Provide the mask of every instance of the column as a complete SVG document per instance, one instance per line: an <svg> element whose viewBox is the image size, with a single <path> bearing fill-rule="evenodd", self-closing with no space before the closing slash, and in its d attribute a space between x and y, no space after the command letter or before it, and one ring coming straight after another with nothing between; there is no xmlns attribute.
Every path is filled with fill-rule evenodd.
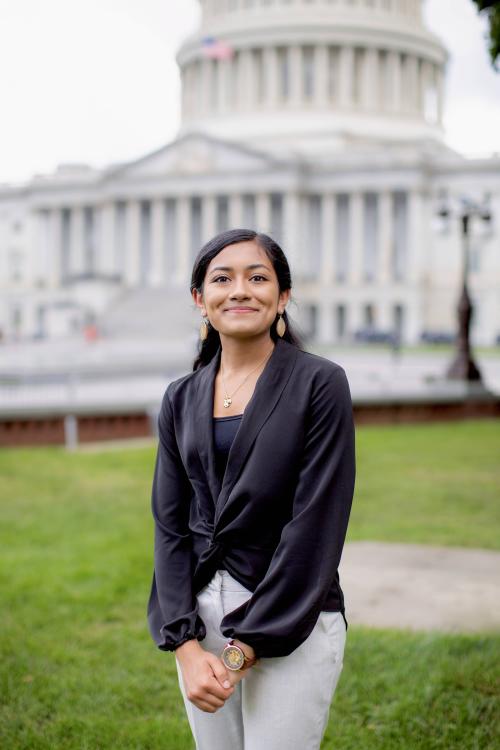
<svg viewBox="0 0 500 750"><path fill-rule="evenodd" d="M379 60L378 51L374 48L366 48L364 56L361 89L361 99L363 108L371 111L378 110L379 72Z"/></svg>
<svg viewBox="0 0 500 750"><path fill-rule="evenodd" d="M252 50L241 50L240 55L241 65L240 69L241 73L241 91L242 95L240 99L240 107L243 111L252 110L256 104L257 101L255 76L252 73Z"/></svg>
<svg viewBox="0 0 500 750"><path fill-rule="evenodd" d="M418 75L417 58L413 55L409 55L406 60L403 91L404 89L405 111L411 114L415 113L417 109L417 79Z"/></svg>
<svg viewBox="0 0 500 750"><path fill-rule="evenodd" d="M115 204L111 201L103 204L100 208L101 217L100 252L98 258L98 269L107 275L112 274L116 274L118 270L117 268L115 246Z"/></svg>
<svg viewBox="0 0 500 750"><path fill-rule="evenodd" d="M315 80L314 99L315 104L319 107L323 107L327 105L328 99L328 49L326 45L317 45L314 52L315 58L315 65L314 65L316 81Z"/></svg>
<svg viewBox="0 0 500 750"><path fill-rule="evenodd" d="M347 46L340 47L339 68L339 100L341 109L347 109L352 106L353 94L354 53L353 47Z"/></svg>
<svg viewBox="0 0 500 750"><path fill-rule="evenodd" d="M83 273L84 269L84 257L83 236L84 229L83 214L83 208L79 206L72 207L71 235L71 247L70 270L71 275L79 275Z"/></svg>
<svg viewBox="0 0 500 750"><path fill-rule="evenodd" d="M238 228L242 227L243 223L243 207L242 196L239 194L231 194L229 197L229 228Z"/></svg>
<svg viewBox="0 0 500 750"><path fill-rule="evenodd" d="M266 107L275 108L278 103L278 69L277 52L275 47L271 46L263 49L264 63L264 68L266 76Z"/></svg>
<svg viewBox="0 0 500 750"><path fill-rule="evenodd" d="M55 208L50 211L49 220L49 234L50 238L49 261L49 282L51 287L60 287L62 278L62 271L61 267L62 261L61 255L62 249L61 237L62 227L62 210L59 208Z"/></svg>
<svg viewBox="0 0 500 750"><path fill-rule="evenodd" d="M408 194L408 221L407 238L406 271L404 274L404 279L413 286L418 283L425 269L420 268L421 259L419 251L421 239L426 226L427 226L422 193L419 189L413 189Z"/></svg>
<svg viewBox="0 0 500 750"><path fill-rule="evenodd" d="M34 215L36 251L34 258L34 279L47 283L50 260L50 213L45 210L38 210ZM8 270L5 267L5 279ZM6 263L6 259L4 255L4 263ZM0 260L0 268L2 263Z"/></svg>
<svg viewBox="0 0 500 750"><path fill-rule="evenodd" d="M318 327L316 339L319 344L328 345L332 345L335 339L334 330L333 305L330 299L326 298L321 301L318 301Z"/></svg>
<svg viewBox="0 0 500 750"><path fill-rule="evenodd" d="M202 100L201 111L203 115L211 114L214 104L211 97L212 85L211 79L212 69L212 61L205 57L202 62L201 69L202 90L201 94Z"/></svg>
<svg viewBox="0 0 500 750"><path fill-rule="evenodd" d="M202 242L205 243L215 236L216 232L216 197L213 195L208 195L203 198L202 213Z"/></svg>
<svg viewBox="0 0 500 750"><path fill-rule="evenodd" d="M223 92L222 107L222 111L230 111L234 108L234 104L231 99L232 93L232 78L234 62L234 58L219 61L221 68L221 91Z"/></svg>
<svg viewBox="0 0 500 750"><path fill-rule="evenodd" d="M385 286L389 284L391 279L392 234L392 201L390 191L385 190L379 193L379 235L378 239L379 255L379 262L376 279L381 285Z"/></svg>
<svg viewBox="0 0 500 750"><path fill-rule="evenodd" d="M164 198L156 198L151 203L151 263L149 283L153 287L162 286L165 282L164 259L165 234L164 229L165 215Z"/></svg>
<svg viewBox="0 0 500 750"><path fill-rule="evenodd" d="M395 113L400 113L402 108L402 71L401 56L399 52L389 52L389 69L391 72L391 103L390 110Z"/></svg>
<svg viewBox="0 0 500 750"><path fill-rule="evenodd" d="M225 110L225 95L226 91L225 86L224 60L216 60L214 66L213 71L216 81L216 98L215 111L219 113Z"/></svg>
<svg viewBox="0 0 500 750"><path fill-rule="evenodd" d="M302 55L300 45L291 45L289 48L289 63L290 69L289 73L290 89L290 104L294 107L299 107L302 99Z"/></svg>
<svg viewBox="0 0 500 750"><path fill-rule="evenodd" d="M127 208L127 228L126 247L125 270L125 281L128 287L134 287L139 283L140 273L139 255L140 251L140 202L135 199L128 201Z"/></svg>
<svg viewBox="0 0 500 750"><path fill-rule="evenodd" d="M334 194L328 193L322 196L322 235L322 248L321 277L324 283L332 283L334 279L334 254L335 222L336 203Z"/></svg>
<svg viewBox="0 0 500 750"><path fill-rule="evenodd" d="M442 67L436 64L435 69L435 77L437 93L437 121L439 125L443 126L444 95L444 78L443 71Z"/></svg>
<svg viewBox="0 0 500 750"><path fill-rule="evenodd" d="M260 193L256 195L256 205L257 231L265 233L270 233L271 229L270 197L268 193Z"/></svg>
<svg viewBox="0 0 500 750"><path fill-rule="evenodd" d="M182 285L186 283L189 279L191 271L190 252L190 200L189 196L183 196L178 199L177 208L177 240L176 244L175 275L175 283Z"/></svg>
<svg viewBox="0 0 500 750"><path fill-rule="evenodd" d="M351 193L350 202L351 206L350 213L351 241L348 280L355 285L360 285L362 281L363 257L363 201L361 192L356 191Z"/></svg>

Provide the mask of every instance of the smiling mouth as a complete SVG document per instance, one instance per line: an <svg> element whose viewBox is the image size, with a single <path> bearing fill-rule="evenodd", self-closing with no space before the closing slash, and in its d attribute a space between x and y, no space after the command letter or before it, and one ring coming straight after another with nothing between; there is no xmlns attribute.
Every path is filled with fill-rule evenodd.
<svg viewBox="0 0 500 750"><path fill-rule="evenodd" d="M256 310L251 308L230 308L225 310L227 312L256 312Z"/></svg>

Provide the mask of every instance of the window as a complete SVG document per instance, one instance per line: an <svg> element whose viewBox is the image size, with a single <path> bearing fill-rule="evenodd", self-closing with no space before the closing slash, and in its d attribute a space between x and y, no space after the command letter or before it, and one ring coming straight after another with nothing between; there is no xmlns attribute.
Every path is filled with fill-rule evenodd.
<svg viewBox="0 0 500 750"><path fill-rule="evenodd" d="M84 228L83 232L84 236L83 259L83 267L84 273L91 273L95 270L96 258L96 231L95 212L93 207L85 205L83 217Z"/></svg>
<svg viewBox="0 0 500 750"><path fill-rule="evenodd" d="M202 245L202 201L200 197L192 197L190 203L190 222L191 236L190 240L191 248L191 254L194 261Z"/></svg>
<svg viewBox="0 0 500 750"><path fill-rule="evenodd" d="M217 232L221 232L228 229L229 223L229 201L227 196L217 196L216 203L216 222Z"/></svg>
<svg viewBox="0 0 500 750"><path fill-rule="evenodd" d="M398 340L402 341L403 337L404 321L404 307L400 304L396 304L393 308L393 326L394 332Z"/></svg>
<svg viewBox="0 0 500 750"><path fill-rule="evenodd" d="M363 313L363 317L364 327L370 329L375 328L375 314L373 305L369 303L364 306Z"/></svg>
<svg viewBox="0 0 500 750"><path fill-rule="evenodd" d="M273 238L279 244L283 242L283 198L282 194L273 193L270 197L271 199L271 233Z"/></svg>
<svg viewBox="0 0 500 750"><path fill-rule="evenodd" d="M334 101L338 100L339 94L339 49L336 47L330 47L328 50L328 94L330 101Z"/></svg>
<svg viewBox="0 0 500 750"><path fill-rule="evenodd" d="M256 203L254 195L244 195L242 201L243 199L243 221L244 227L251 229L255 227L256 223Z"/></svg>
<svg viewBox="0 0 500 750"><path fill-rule="evenodd" d="M119 270L120 276L123 272L126 255L126 241L127 205L125 202L121 201L115 204L115 250L114 267Z"/></svg>
<svg viewBox="0 0 500 750"><path fill-rule="evenodd" d="M289 60L289 52L288 48L278 48L277 52L278 58L278 78L279 82L278 86L279 96L282 101L287 101L290 94L290 83Z"/></svg>
<svg viewBox="0 0 500 750"><path fill-rule="evenodd" d="M61 217L61 255L60 259L61 265L61 277L63 284L67 281L70 273L71 236L71 211L68 209L63 209Z"/></svg>
<svg viewBox="0 0 500 750"><path fill-rule="evenodd" d="M253 50L253 60L254 74L253 78L255 82L256 90L256 99L257 103L261 103L264 101L266 93L264 68L263 61L263 54L261 49Z"/></svg>
<svg viewBox="0 0 500 750"><path fill-rule="evenodd" d="M320 273L322 254L323 225L322 206L322 196L318 195L311 195L307 197L307 220L306 224L307 230L307 242L308 254L307 252L308 267L306 270L307 276L311 278L318 277Z"/></svg>
<svg viewBox="0 0 500 750"><path fill-rule="evenodd" d="M335 313L335 331L337 339L341 339L345 338L346 334L346 307L343 303L336 306Z"/></svg>
<svg viewBox="0 0 500 750"><path fill-rule="evenodd" d="M315 86L314 67L314 47L304 47L302 51L303 96L307 100L311 100L314 95Z"/></svg>
<svg viewBox="0 0 500 750"><path fill-rule="evenodd" d="M362 79L364 55L364 50L357 47L354 51L354 58L353 63L354 67L352 81L352 98L354 103L359 104L361 103L362 93Z"/></svg>
<svg viewBox="0 0 500 750"><path fill-rule="evenodd" d="M408 207L407 194L404 192L395 192L393 195L393 222L392 265L392 275L395 280L399 280L403 279L405 268L406 260L408 225Z"/></svg>
<svg viewBox="0 0 500 750"><path fill-rule="evenodd" d="M164 202L165 235L164 256L164 266L166 270L166 276L167 280L172 277L176 267L176 248L177 226L177 204L175 199L169 198Z"/></svg>
<svg viewBox="0 0 500 750"><path fill-rule="evenodd" d="M313 339L317 336L318 318L318 312L316 304L304 304L303 327L304 339Z"/></svg>
<svg viewBox="0 0 500 750"><path fill-rule="evenodd" d="M378 196L374 193L368 193L364 195L364 277L366 281L373 281L376 276L378 249Z"/></svg>

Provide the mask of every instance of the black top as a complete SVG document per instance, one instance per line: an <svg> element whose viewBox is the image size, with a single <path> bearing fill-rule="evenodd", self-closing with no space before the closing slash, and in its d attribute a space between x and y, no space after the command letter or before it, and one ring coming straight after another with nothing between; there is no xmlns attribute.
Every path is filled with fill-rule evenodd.
<svg viewBox="0 0 500 750"><path fill-rule="evenodd" d="M252 592L250 599L223 617L220 624L221 635L250 644L258 657L287 656L310 635L321 611L346 611L338 571L349 519L355 480L355 437L350 391L345 371L340 365L278 338L245 409L231 446L222 482L216 471L213 404L215 378L220 365L221 347L208 364L172 382L165 392L158 421L159 439L152 491L152 509L155 525L154 569L147 610L150 632L159 649L171 652L190 638L205 639L206 627L199 613L196 596L223 563L232 576ZM217 421L222 430L237 426L238 420L226 419Z"/></svg>
<svg viewBox="0 0 500 750"><path fill-rule="evenodd" d="M240 425L243 414L235 415L221 417L213 417L213 431L215 455L215 468L220 484L222 485L228 457L230 449ZM222 558L218 565L218 570L227 570Z"/></svg>
<svg viewBox="0 0 500 750"><path fill-rule="evenodd" d="M214 444L216 459L216 471L221 484L223 479L229 453L232 443L237 432L243 415L239 414L230 416L218 417L213 417L213 424Z"/></svg>

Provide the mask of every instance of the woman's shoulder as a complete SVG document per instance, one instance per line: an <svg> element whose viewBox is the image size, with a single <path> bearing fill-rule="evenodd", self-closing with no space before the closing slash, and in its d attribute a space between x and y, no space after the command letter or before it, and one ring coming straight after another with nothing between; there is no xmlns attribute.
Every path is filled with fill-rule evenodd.
<svg viewBox="0 0 500 750"><path fill-rule="evenodd" d="M336 361L306 350L299 349L297 360L299 364L300 370L306 374L311 375L323 376L327 378L332 377L335 373L339 376L346 375L344 367Z"/></svg>
<svg viewBox="0 0 500 750"><path fill-rule="evenodd" d="M184 392L190 392L196 385L201 369L190 372L171 381L168 385L165 392L165 396L173 400Z"/></svg>

